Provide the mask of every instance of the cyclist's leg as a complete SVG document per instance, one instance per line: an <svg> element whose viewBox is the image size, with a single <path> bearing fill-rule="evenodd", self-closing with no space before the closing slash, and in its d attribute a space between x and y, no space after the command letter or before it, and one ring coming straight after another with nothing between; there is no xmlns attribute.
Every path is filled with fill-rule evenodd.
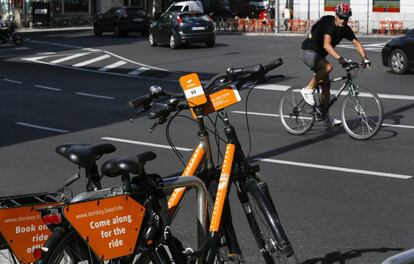
<svg viewBox="0 0 414 264"><path fill-rule="evenodd" d="M326 61L325 61L324 65L324 69L317 72L315 76L317 76L318 82L319 82L322 89L322 92L320 100L321 100L321 105L326 111L329 105L330 93L330 88L329 75L332 71L333 70L333 66L330 62Z"/></svg>

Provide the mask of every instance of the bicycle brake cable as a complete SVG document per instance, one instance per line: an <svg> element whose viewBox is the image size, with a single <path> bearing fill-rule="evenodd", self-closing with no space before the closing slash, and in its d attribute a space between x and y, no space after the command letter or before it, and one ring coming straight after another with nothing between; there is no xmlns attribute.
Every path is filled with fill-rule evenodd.
<svg viewBox="0 0 414 264"><path fill-rule="evenodd" d="M249 150L247 156L247 160L249 160L252 148L251 135L249 123L248 114L247 107L248 109L248 100L250 95L257 83L257 81L255 81L253 82L246 87L251 90L248 91L247 97L246 95L245 110L246 124L248 133L249 145ZM251 87L248 86L252 85L251 86Z"/></svg>
<svg viewBox="0 0 414 264"><path fill-rule="evenodd" d="M184 169L186 165L183 159L184 156L180 153L174 144L170 136L170 129L169 129L172 122L175 117L178 116L181 111L182 110L178 110L172 117L171 116L167 122L166 127L166 138L168 143L184 167Z"/></svg>

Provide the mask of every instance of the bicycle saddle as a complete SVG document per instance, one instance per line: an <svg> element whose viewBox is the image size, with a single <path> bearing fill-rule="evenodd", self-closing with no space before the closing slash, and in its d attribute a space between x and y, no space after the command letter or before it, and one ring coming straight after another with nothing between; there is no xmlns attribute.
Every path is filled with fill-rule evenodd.
<svg viewBox="0 0 414 264"><path fill-rule="evenodd" d="M116 158L107 161L102 165L101 170L102 174L108 177L115 177L119 176L123 174L130 174L139 175L144 173L144 166L147 161L150 161L156 159L156 155L153 151L148 151L135 156Z"/></svg>
<svg viewBox="0 0 414 264"><path fill-rule="evenodd" d="M117 148L111 144L100 144L96 145L82 144L64 144L60 145L56 148L56 152L80 167L88 168L94 165L96 160L102 155L114 152Z"/></svg>

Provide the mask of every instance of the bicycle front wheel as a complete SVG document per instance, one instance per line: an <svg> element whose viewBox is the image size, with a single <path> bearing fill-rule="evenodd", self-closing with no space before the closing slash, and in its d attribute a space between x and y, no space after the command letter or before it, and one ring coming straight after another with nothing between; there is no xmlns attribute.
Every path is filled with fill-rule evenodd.
<svg viewBox="0 0 414 264"><path fill-rule="evenodd" d="M275 208L272 201L265 182L259 182L255 179L249 179L246 185L248 191L247 195L250 202L251 210L255 223L250 223L254 235L264 259L267 264L298 264L297 258L281 224Z"/></svg>
<svg viewBox="0 0 414 264"><path fill-rule="evenodd" d="M281 100L279 106L279 114L280 120L282 124L286 131L292 134L296 135L300 135L305 133L309 131L312 127L315 121L315 118L313 106L310 105L305 102L301 94L299 89L292 87L286 91Z"/></svg>
<svg viewBox="0 0 414 264"><path fill-rule="evenodd" d="M374 93L367 89L361 88L354 88L353 92L349 92L342 104L341 113L342 122L345 130L352 138L360 140L365 140L370 138L378 132L382 124L383 118L383 107L380 99L376 93Z"/></svg>

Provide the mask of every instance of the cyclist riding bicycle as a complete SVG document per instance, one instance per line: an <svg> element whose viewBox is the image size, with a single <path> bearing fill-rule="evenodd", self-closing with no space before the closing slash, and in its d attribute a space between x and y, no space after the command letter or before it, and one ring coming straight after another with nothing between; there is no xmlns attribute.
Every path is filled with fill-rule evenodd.
<svg viewBox="0 0 414 264"><path fill-rule="evenodd" d="M328 111L324 111L329 104L330 94L330 88L329 75L333 69L333 65L325 59L328 54L337 59L343 68L349 66L349 61L345 59L335 50L335 46L344 38L351 41L362 58L362 62L365 67L369 67L371 63L367 57L364 49L361 43L356 37L353 31L347 23L352 14L349 4L341 3L336 6L335 13L337 14L334 16L327 15L322 17L312 26L311 31L306 39L302 42L301 59L315 74L306 87L300 91L305 101L310 105L315 105L315 100L313 96L314 91L319 83L322 88L322 94L320 99L323 116L320 118L329 122L334 125L339 125L341 121L330 117Z"/></svg>

